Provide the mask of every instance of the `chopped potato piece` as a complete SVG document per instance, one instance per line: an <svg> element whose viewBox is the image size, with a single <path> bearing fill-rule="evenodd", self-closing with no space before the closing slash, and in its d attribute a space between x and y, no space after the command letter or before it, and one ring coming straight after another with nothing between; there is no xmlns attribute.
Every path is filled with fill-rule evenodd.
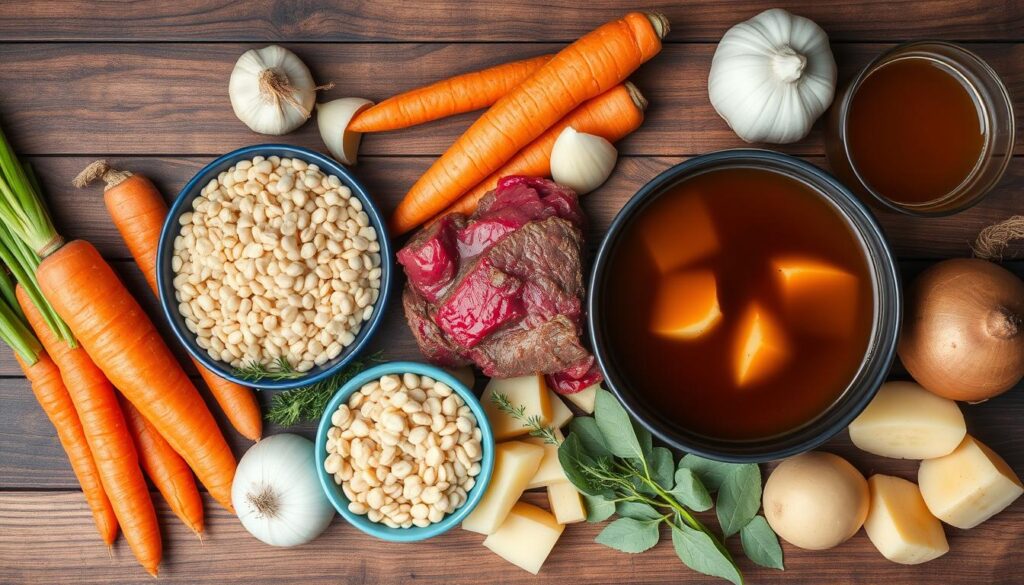
<svg viewBox="0 0 1024 585"><path fill-rule="evenodd" d="M910 565L919 564L932 560L948 552L949 548L941 523L928 509L917 486L913 483L901 478L883 475L873 475L868 481L871 497L870 509L864 527L869 539L884 557L894 562Z"/></svg>
<svg viewBox="0 0 1024 585"><path fill-rule="evenodd" d="M788 344L783 331L775 322L771 315L755 303L748 308L741 322L736 344L735 363L736 382L741 387L756 383L776 373L787 362L789 355Z"/></svg>
<svg viewBox="0 0 1024 585"><path fill-rule="evenodd" d="M558 458L558 446L546 442L544 438L532 436L522 440L540 446L544 449L544 456L538 469L527 485L527 489L531 489L548 486L555 483L568 481ZM560 430L555 429L554 433L560 445L564 438Z"/></svg>
<svg viewBox="0 0 1024 585"><path fill-rule="evenodd" d="M663 275L714 254L720 248L713 220L704 202L694 196L683 198L667 198L659 202L660 208L656 214L646 214L642 236L644 244L652 261ZM685 234L686 245L677 245L680 234Z"/></svg>
<svg viewBox="0 0 1024 585"><path fill-rule="evenodd" d="M965 529L973 528L1006 508L1024 492L1024 488L1020 480L1004 460L987 446L968 435L953 452L942 457L922 461L919 470L918 479L922 495L930 511L941 520L955 527Z"/></svg>
<svg viewBox="0 0 1024 585"><path fill-rule="evenodd" d="M557 393L549 389L550 396L549 399L552 411L552 417L550 421L550 426L556 429L560 429L566 426L573 418L573 413L559 396Z"/></svg>
<svg viewBox="0 0 1024 585"><path fill-rule="evenodd" d="M523 492L531 478L535 475L544 455L544 449L537 445L519 441L510 441L496 445L494 468L492 477L482 498L475 509L464 519L462 525L463 529L484 534L492 534L500 526Z"/></svg>
<svg viewBox="0 0 1024 585"><path fill-rule="evenodd" d="M964 416L955 402L935 395L914 382L888 382L883 385L869 405L848 427L852 442L860 449L883 457L910 459L926 459L944 456L953 451L962 441L966 433Z"/></svg>
<svg viewBox="0 0 1024 585"><path fill-rule="evenodd" d="M780 285L788 319L803 330L829 337L845 337L852 332L856 323L858 296L858 279L853 274L821 261L802 257L785 257L774 260L773 265Z"/></svg>
<svg viewBox="0 0 1024 585"><path fill-rule="evenodd" d="M680 339L693 339L699 337L711 329L721 320L722 316L717 296L716 278L710 270L696 270L670 274L663 278L658 286L651 314L651 330L658 335Z"/></svg>
<svg viewBox="0 0 1024 585"><path fill-rule="evenodd" d="M489 381L481 397L481 403L486 414L496 441L501 441L526 434L529 430L521 421L501 411L491 397L496 393L505 394L513 408L524 407L526 417L538 415L542 425L550 425L553 417L551 399L551 395L541 374L507 379L494 378Z"/></svg>
<svg viewBox="0 0 1024 585"><path fill-rule="evenodd" d="M551 514L535 506L525 503L517 503L499 528L485 539L482 544L509 562L533 574L537 574L565 528Z"/></svg>
<svg viewBox="0 0 1024 585"><path fill-rule="evenodd" d="M586 511L580 493L569 481L551 484L547 488L548 498L551 511L559 524L577 523L586 520Z"/></svg>
<svg viewBox="0 0 1024 585"><path fill-rule="evenodd" d="M600 386L599 383L577 392L563 395L563 397L571 402L587 414L592 414L595 408L597 391Z"/></svg>
<svg viewBox="0 0 1024 585"><path fill-rule="evenodd" d="M475 375L471 367L467 366L463 366L458 368L446 368L445 371L453 376L471 390L474 388L475 382Z"/></svg>

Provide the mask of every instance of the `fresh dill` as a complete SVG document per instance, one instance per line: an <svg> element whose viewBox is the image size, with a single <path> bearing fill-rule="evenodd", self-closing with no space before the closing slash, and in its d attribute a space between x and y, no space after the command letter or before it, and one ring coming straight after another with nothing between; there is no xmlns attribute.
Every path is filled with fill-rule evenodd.
<svg viewBox="0 0 1024 585"><path fill-rule="evenodd" d="M285 427L291 426L299 422L318 419L323 413L330 399L339 388L364 369L369 363L383 361L382 352L377 352L365 358L354 360L336 374L319 382L295 389L278 392L274 395L265 417L269 422ZM255 382L268 379L278 380L294 378L296 376L280 377L275 376L287 376L295 370L287 360L281 360L269 369L261 365L262 370L247 367L243 370L252 375L247 380Z"/></svg>
<svg viewBox="0 0 1024 585"><path fill-rule="evenodd" d="M525 405L513 406L508 396L503 393L497 392L491 395L492 400L500 411L521 422L522 426L528 428L530 436L542 438L546 444L558 445L559 443L554 430L549 426L543 425L540 415L535 415L527 416L525 412Z"/></svg>

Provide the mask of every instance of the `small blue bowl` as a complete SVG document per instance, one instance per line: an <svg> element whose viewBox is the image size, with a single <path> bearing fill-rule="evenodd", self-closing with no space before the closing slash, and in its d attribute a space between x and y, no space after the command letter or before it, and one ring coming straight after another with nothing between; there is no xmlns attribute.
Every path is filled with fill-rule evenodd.
<svg viewBox="0 0 1024 585"><path fill-rule="evenodd" d="M171 206L160 236L157 260L157 283L162 309L175 335L191 356L220 377L242 385L269 390L282 390L306 386L326 379L346 366L365 348L381 323L390 296L393 268L393 257L386 225L378 208L359 181L344 167L332 159L308 149L284 144L266 144L245 147L221 156L204 167L185 185ZM174 289L172 263L174 238L179 234L179 217L191 209L192 202L208 182L240 161L252 159L257 156L297 158L316 165L326 174L337 176L360 201L378 235L381 260L381 276L380 293L371 318L364 323L354 341L336 357L321 366L316 366L301 376L285 380L262 380L257 383L237 377L233 368L228 364L213 358L196 343L195 336L187 327L179 311Z"/></svg>
<svg viewBox="0 0 1024 585"><path fill-rule="evenodd" d="M315 441L315 457L319 479L323 490L334 507L348 522L367 534L391 542L416 542L443 534L460 523L479 503L491 479L494 463L494 440L491 428L481 405L471 390L451 375L440 368L416 362L389 362L368 369L355 376L334 394L320 420ZM341 404L364 385L385 375L411 373L433 378L450 386L467 404L476 418L482 435L481 442L482 450L481 469L465 503L454 512L447 515L439 522L425 527L393 528L369 520L366 516L353 513L348 508L350 501L331 475L324 470L324 463L328 456L326 449L327 433L332 426L331 416Z"/></svg>

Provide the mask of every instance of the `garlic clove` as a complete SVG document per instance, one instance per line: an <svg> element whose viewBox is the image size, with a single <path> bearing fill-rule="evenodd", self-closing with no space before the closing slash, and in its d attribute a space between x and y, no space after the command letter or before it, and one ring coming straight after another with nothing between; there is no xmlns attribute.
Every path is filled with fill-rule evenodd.
<svg viewBox="0 0 1024 585"><path fill-rule="evenodd" d="M351 166L356 164L358 149L361 141L362 133L351 131L348 126L354 116L374 104L370 101L362 98L341 98L329 102L317 104L317 119L321 137L333 157L344 164Z"/></svg>
<svg viewBox="0 0 1024 585"><path fill-rule="evenodd" d="M593 191L606 181L613 169L617 160L617 150L609 141L599 136L579 132L571 127L566 127L559 135L553 146L550 157L551 175L555 182L569 187L581 195Z"/></svg>

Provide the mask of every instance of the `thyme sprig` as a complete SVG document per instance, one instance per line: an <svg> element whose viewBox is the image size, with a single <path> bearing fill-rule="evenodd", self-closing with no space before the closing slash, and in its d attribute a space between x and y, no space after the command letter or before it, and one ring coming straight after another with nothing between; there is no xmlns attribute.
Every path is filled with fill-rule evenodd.
<svg viewBox="0 0 1024 585"><path fill-rule="evenodd" d="M503 393L497 392L492 394L491 398L494 403L501 412L521 422L523 426L529 429L530 436L542 438L545 443L555 445L560 444L553 429L549 426L543 425L540 415L526 415L526 409L525 405L513 406L508 396Z"/></svg>

